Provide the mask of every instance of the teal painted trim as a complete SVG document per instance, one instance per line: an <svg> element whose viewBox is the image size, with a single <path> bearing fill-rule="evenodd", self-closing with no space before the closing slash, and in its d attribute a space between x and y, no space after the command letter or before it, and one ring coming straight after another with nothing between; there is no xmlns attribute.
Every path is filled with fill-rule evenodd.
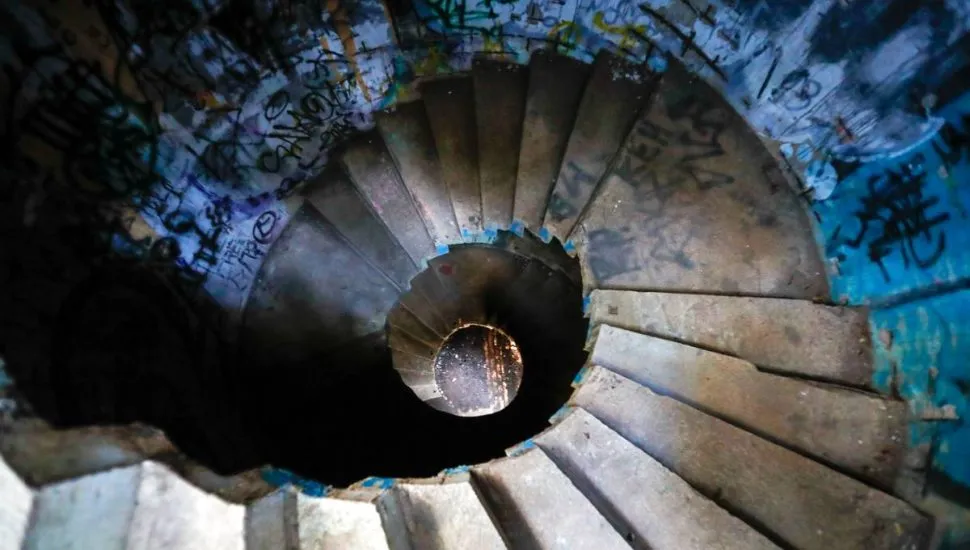
<svg viewBox="0 0 970 550"><path fill-rule="evenodd" d="M506 450L507 456L511 457L518 456L536 447L535 442L530 438Z"/></svg>

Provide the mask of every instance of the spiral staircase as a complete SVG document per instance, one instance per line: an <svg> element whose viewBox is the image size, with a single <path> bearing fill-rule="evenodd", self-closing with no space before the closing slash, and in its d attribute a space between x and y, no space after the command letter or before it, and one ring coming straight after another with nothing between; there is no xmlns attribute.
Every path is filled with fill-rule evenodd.
<svg viewBox="0 0 970 550"><path fill-rule="evenodd" d="M0 549L281 549L690 548L915 549L933 546L933 520L919 510L927 449L909 446L916 421L903 402L875 392L866 310L822 304L828 286L804 209L765 146L718 94L674 62L660 75L602 52L591 65L540 51L526 67L481 59L469 74L422 82L420 99L377 114L377 129L348 144L326 171L293 201L294 214L264 260L247 303L240 343L248 363L239 383L292 397L292 406L245 419L269 448L302 438L320 443L295 470L322 481L270 490L251 472L226 479L167 459L176 451L147 427L139 436L98 434L60 433L56 446L6 438L0 476ZM320 431L287 431L292 418L313 419ZM470 352L462 361L444 354L451 344ZM455 339L470 326L488 334Z"/></svg>

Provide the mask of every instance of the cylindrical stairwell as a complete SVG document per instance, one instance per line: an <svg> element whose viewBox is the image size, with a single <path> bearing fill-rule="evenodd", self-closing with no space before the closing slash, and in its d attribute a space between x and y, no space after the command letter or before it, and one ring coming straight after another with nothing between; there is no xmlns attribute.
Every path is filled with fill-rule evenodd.
<svg viewBox="0 0 970 550"><path fill-rule="evenodd" d="M806 215L794 191L761 168L774 160L748 126L718 95L674 63L661 75L603 52L589 65L542 51L525 68L479 60L470 73L424 82L420 99L379 113L376 128L351 140L292 204L294 213L260 261L244 313L238 354L230 367L197 382L200 393L218 388L232 415L213 419L211 430L231 433L293 484L255 499L258 489L232 492L233 504L215 497L213 487L245 485L239 477L184 473L160 443L75 469L43 462L48 477L30 474L55 450L70 460L89 447L65 443L31 455L51 434L4 440L0 480L0 548L399 549L574 548L578 549L927 548L934 522L916 507L925 482L926 448L910 445L910 432L920 428L903 401L876 392L865 310L818 304L828 287Z"/></svg>

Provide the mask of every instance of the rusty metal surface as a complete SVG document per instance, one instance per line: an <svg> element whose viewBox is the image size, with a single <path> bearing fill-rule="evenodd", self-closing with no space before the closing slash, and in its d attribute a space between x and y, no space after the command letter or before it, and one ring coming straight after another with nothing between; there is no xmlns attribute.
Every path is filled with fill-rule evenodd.
<svg viewBox="0 0 970 550"><path fill-rule="evenodd" d="M502 410L514 399L522 380L523 372L522 358L517 346L510 336L499 328L478 324L470 324L458 328L447 338L435 356L434 365L435 382L441 390L442 396L453 408L451 412L459 416L482 416Z"/></svg>
<svg viewBox="0 0 970 550"><path fill-rule="evenodd" d="M627 289L737 293L805 298L828 295L827 280L804 208L779 172L778 166L743 119L709 86L694 80L675 64L664 75L653 101L636 124L606 180L572 237L584 262L584 279L589 286Z"/></svg>
<svg viewBox="0 0 970 550"><path fill-rule="evenodd" d="M563 55L541 50L533 54L529 67L529 85L524 118L522 124L522 139L518 162L513 219L536 231L541 226L550 193L554 184L591 68L586 64Z"/></svg>
<svg viewBox="0 0 970 550"><path fill-rule="evenodd" d="M801 300L689 294L596 290L591 295L589 314L593 325L602 323L688 343L735 356L770 370L871 389L873 372L872 345L869 336L867 308L832 307Z"/></svg>
<svg viewBox="0 0 970 550"><path fill-rule="evenodd" d="M375 113L377 128L394 160L405 185L410 192L426 225L436 244L447 244L460 242L461 238L448 190L443 178L434 140L423 103L419 101L395 105L393 110Z"/></svg>

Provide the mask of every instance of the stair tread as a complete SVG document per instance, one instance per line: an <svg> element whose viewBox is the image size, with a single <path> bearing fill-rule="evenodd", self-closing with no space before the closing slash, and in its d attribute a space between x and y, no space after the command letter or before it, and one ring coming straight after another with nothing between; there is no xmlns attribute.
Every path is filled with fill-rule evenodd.
<svg viewBox="0 0 970 550"><path fill-rule="evenodd" d="M867 309L828 306L800 300L650 292L595 290L591 294L589 314L591 324L606 323L619 327L685 342L736 356L772 370L868 388L873 388L873 363Z"/></svg>
<svg viewBox="0 0 970 550"><path fill-rule="evenodd" d="M394 238L383 223L368 205L346 173L335 165L327 168L320 177L308 186L304 193L306 200L331 223L348 242L364 257L378 268L400 288L406 288L409 280L419 271L418 266Z"/></svg>
<svg viewBox="0 0 970 550"><path fill-rule="evenodd" d="M768 539L699 493L675 474L582 409L573 409L557 425L534 438L535 443L554 460L573 481L597 507L622 532L628 528L635 540L654 550L707 549L736 549L777 548Z"/></svg>
<svg viewBox="0 0 970 550"><path fill-rule="evenodd" d="M162 431L147 426L132 425L128 426L89 426L67 429L48 429L37 431L15 431L4 434L0 441L0 454L9 466L24 480L34 486L49 484L118 467L129 466L155 456L175 452L176 448Z"/></svg>
<svg viewBox="0 0 970 550"><path fill-rule="evenodd" d="M392 309L388 315L388 325L391 330L401 330L415 338L432 344L436 346L441 342L446 334L443 335L436 332L415 315L399 301Z"/></svg>
<svg viewBox="0 0 970 550"><path fill-rule="evenodd" d="M70 547L77 548L119 549L136 548L164 550L175 548L190 550L233 549L242 550L244 546L244 507L227 503L194 487L163 466L152 462L144 462L137 465L94 474L47 486L39 490L25 549Z"/></svg>
<svg viewBox="0 0 970 550"><path fill-rule="evenodd" d="M482 203L483 227L487 230L507 229L511 225L518 163L522 133L522 124L528 81L528 71L523 67L512 63L481 59L473 62L473 75L479 158L479 168Z"/></svg>
<svg viewBox="0 0 970 550"><path fill-rule="evenodd" d="M835 465L857 477L891 491L903 469L908 445L908 407L904 402L881 399L855 391L761 372L746 361L682 344L601 324L597 330L590 362L611 370L660 394L672 397L801 452Z"/></svg>
<svg viewBox="0 0 970 550"><path fill-rule="evenodd" d="M443 178L433 136L423 102L417 101L398 105L393 110L375 113L377 127L383 138L386 146L393 158L405 185L410 192L426 225L436 244L448 244L462 242L447 186Z"/></svg>
<svg viewBox="0 0 970 550"><path fill-rule="evenodd" d="M752 294L802 298L828 295L825 273L806 213L765 147L743 119L709 85L699 84L677 64L673 64L664 74L650 104L638 121L572 237L583 261L584 279L589 286L634 290L698 291Z"/></svg>
<svg viewBox="0 0 970 550"><path fill-rule="evenodd" d="M448 290L443 287L441 282L431 266L436 259L429 260L428 268L417 275L411 282L411 292L420 294L426 304L426 310L422 312L422 316L433 317L437 322L436 328L438 332L447 336L454 327L454 321L457 317L455 300Z"/></svg>
<svg viewBox="0 0 970 550"><path fill-rule="evenodd" d="M554 185L590 72L590 66L574 59L548 51L539 51L534 53L529 65L529 80L517 171L513 218L536 231L541 227L549 196Z"/></svg>
<svg viewBox="0 0 970 550"><path fill-rule="evenodd" d="M447 186L458 225L464 240L468 240L482 231L481 193L479 179L478 151L473 80L469 76L429 81L421 84L420 89L439 158L443 178Z"/></svg>
<svg viewBox="0 0 970 550"><path fill-rule="evenodd" d="M626 61L608 52L601 51L595 60L591 76L584 92L546 211L543 226L554 236L565 242L628 135L642 107L648 102L654 82L643 66Z"/></svg>
<svg viewBox="0 0 970 550"><path fill-rule="evenodd" d="M488 320L489 312L489 297L516 279L524 268L528 260L515 254L507 253L494 248L477 246L461 246L452 248L448 255L438 257L429 262L429 269L435 272L442 286L460 307L454 310L456 315L452 326L457 326L454 322L484 322Z"/></svg>
<svg viewBox="0 0 970 550"><path fill-rule="evenodd" d="M404 293L399 296L399 304L406 308L411 315L427 327L427 329L442 337L448 334L449 329L445 322L434 309L427 299L423 292L414 288L415 280L412 280L410 290Z"/></svg>
<svg viewBox="0 0 970 550"><path fill-rule="evenodd" d="M305 206L296 213L267 254L253 286L244 316L245 346L260 358L277 364L281 361L299 362L326 352L348 341L383 330L387 313L396 301L397 289L375 268L360 257L341 237L336 229L311 208Z"/></svg>
<svg viewBox="0 0 970 550"><path fill-rule="evenodd" d="M569 403L581 407L677 474L701 492L747 522L797 548L921 548L929 535L930 522L906 503L784 448L677 401L660 395L604 368L591 367Z"/></svg>
<svg viewBox="0 0 970 550"><path fill-rule="evenodd" d="M391 350L402 351L415 356L433 360L438 347L426 342L422 341L400 330L393 330L388 332L388 344Z"/></svg>
<svg viewBox="0 0 970 550"><path fill-rule="evenodd" d="M510 546L545 549L558 549L593 548L606 550L611 548L626 549L631 548L585 497L540 449L531 449L523 454L512 458L501 459L472 468L473 477Z"/></svg>
<svg viewBox="0 0 970 550"><path fill-rule="evenodd" d="M4 461L4 456L0 454L0 509L0 550L20 550L29 527L34 499L34 492L21 480L10 466Z"/></svg>
<svg viewBox="0 0 970 550"><path fill-rule="evenodd" d="M382 138L375 132L369 132L347 145L341 156L341 160L357 189L414 262L417 265L435 253L435 246L399 174L391 156L385 147Z"/></svg>
<svg viewBox="0 0 970 550"><path fill-rule="evenodd" d="M453 549L484 550L506 549L505 544L470 482L466 481L452 481L439 484L397 484L391 489L382 509L386 524L400 522L400 537L390 536L392 550L449 550ZM409 544L394 545L395 539L402 540L406 538Z"/></svg>
<svg viewBox="0 0 970 550"><path fill-rule="evenodd" d="M370 502L311 496L300 493L281 490L251 504L247 514L246 526L247 550L278 550L284 548L300 548L380 550L388 550L388 543L376 505Z"/></svg>
<svg viewBox="0 0 970 550"><path fill-rule="evenodd" d="M558 245L545 243L528 231L521 236L508 232L501 232L493 245L524 257L536 259L561 273L577 286L581 286L581 276L578 261L570 256Z"/></svg>

